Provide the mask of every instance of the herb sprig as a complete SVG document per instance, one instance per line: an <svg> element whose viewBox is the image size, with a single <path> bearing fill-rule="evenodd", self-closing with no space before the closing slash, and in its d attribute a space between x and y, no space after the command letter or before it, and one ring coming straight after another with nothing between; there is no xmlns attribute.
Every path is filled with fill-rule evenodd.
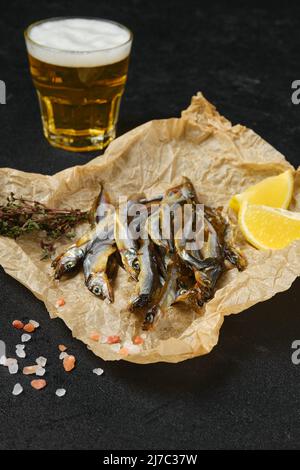
<svg viewBox="0 0 300 470"><path fill-rule="evenodd" d="M89 220L89 211L83 211L76 209L59 209L49 208L40 202L26 199L22 197L15 197L14 193L11 193L7 200L6 204L0 206L0 235L16 239L22 235L39 231L43 231L49 239L56 239L64 235L71 238L74 234L74 227L78 224ZM42 243L46 246L46 241Z"/></svg>

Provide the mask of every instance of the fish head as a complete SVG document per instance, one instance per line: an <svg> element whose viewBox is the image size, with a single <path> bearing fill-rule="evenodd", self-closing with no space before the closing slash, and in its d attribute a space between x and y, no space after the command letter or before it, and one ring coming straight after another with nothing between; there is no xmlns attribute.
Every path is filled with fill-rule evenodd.
<svg viewBox="0 0 300 470"><path fill-rule="evenodd" d="M137 251L133 249L129 249L131 250L126 250L126 253L124 253L124 256L122 256L124 264L126 265L126 269L127 271L134 280L137 280L139 275L140 269L140 265L138 257Z"/></svg>
<svg viewBox="0 0 300 470"><path fill-rule="evenodd" d="M188 288L182 288L177 291L175 301L171 304L174 305L178 303L184 303L190 305L194 308L200 308L203 306L204 302L203 296L201 291L197 286L192 288L186 289Z"/></svg>
<svg viewBox="0 0 300 470"><path fill-rule="evenodd" d="M55 259L52 264L55 270L55 274L54 275L55 279L59 279L66 273L72 272L77 266L79 262L83 257L83 251L77 247L73 247L66 252Z"/></svg>
<svg viewBox="0 0 300 470"><path fill-rule="evenodd" d="M142 328L144 331L148 331L153 329L153 326L154 322L158 309L158 307L156 306L152 306L146 313L143 323Z"/></svg>
<svg viewBox="0 0 300 470"><path fill-rule="evenodd" d="M91 292L96 296L104 300L106 299L110 302L113 302L113 291L106 273L102 272L97 272L99 273L94 273L90 275L86 283L87 286L90 291Z"/></svg>
<svg viewBox="0 0 300 470"><path fill-rule="evenodd" d="M189 290L189 289L182 287L177 290L175 299L173 303L174 304L182 302L186 302L188 300L192 297L193 297L194 293L192 289Z"/></svg>
<svg viewBox="0 0 300 470"><path fill-rule="evenodd" d="M131 301L129 308L130 311L134 312L134 311L143 309L149 302L150 298L150 294L140 294Z"/></svg>
<svg viewBox="0 0 300 470"><path fill-rule="evenodd" d="M174 187L170 189L166 192L164 200L169 204L172 203L178 203L189 200L190 199L195 199L196 197L195 190L191 182L187 179L185 179L184 183Z"/></svg>
<svg viewBox="0 0 300 470"><path fill-rule="evenodd" d="M188 200L191 199L196 199L196 196L195 189L192 183L188 180L186 180L181 189L181 193L184 199Z"/></svg>

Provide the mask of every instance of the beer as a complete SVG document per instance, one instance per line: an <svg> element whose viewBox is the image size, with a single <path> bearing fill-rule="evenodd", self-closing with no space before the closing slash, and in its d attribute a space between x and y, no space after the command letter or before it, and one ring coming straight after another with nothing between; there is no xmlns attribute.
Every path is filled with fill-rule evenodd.
<svg viewBox="0 0 300 470"><path fill-rule="evenodd" d="M44 133L49 142L54 146L76 151L85 151L105 148L115 136L117 122L121 98L123 94L127 76L128 64L132 38L130 31L124 27L115 23L104 20L71 18L47 20L35 24L29 27L25 34L31 74L38 96L41 110Z"/></svg>

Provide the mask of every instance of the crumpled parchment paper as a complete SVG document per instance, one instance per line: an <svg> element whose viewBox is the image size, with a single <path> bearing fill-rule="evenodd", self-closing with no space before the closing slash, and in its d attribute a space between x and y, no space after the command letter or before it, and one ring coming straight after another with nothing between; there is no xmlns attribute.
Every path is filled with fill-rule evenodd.
<svg viewBox="0 0 300 470"><path fill-rule="evenodd" d="M143 192L148 197L158 194L180 181L182 176L188 176L195 186L201 202L212 206L227 205L231 196L268 176L275 175L291 167L283 156L254 132L241 125L232 126L199 92L180 119L155 120L138 127L114 141L103 156L97 158L85 165L73 167L52 176L26 173L11 169L0 169L1 203L10 192L40 201L51 207L68 207L88 209L98 192L101 181L114 202L121 195L130 195ZM40 261L41 250L36 237L26 236L15 241L0 236L0 263L8 274L15 278L31 290L35 296L43 301L52 317L60 317L72 331L73 336L84 342L97 355L106 360L124 359L135 363L150 363L159 361L176 362L208 353L217 343L220 328L225 315L238 313L259 302L267 300L278 292L288 289L300 272L300 242L295 242L285 249L278 251L258 251L240 239L249 264L243 273L233 268L222 277L214 298L205 306L200 314L187 307L170 308L168 314L159 320L154 331L146 333L143 345L132 347L132 338L140 333L141 319L127 311L127 305L133 285L123 270L119 270L115 288L115 303L108 305L91 294L85 287L82 273L59 282L53 281L50 261ZM90 334L96 330L102 336L119 335L122 341L121 345L110 345L90 340ZM296 182L292 209L300 211L300 169L295 172ZM118 349L125 345L129 350L129 355L123 356ZM59 298L64 298L66 303L63 307L57 308L56 303ZM80 226L77 233L83 232L88 227Z"/></svg>

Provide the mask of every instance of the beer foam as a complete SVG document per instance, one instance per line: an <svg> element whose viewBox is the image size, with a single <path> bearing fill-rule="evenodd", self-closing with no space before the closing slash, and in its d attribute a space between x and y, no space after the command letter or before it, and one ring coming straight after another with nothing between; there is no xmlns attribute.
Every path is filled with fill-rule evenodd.
<svg viewBox="0 0 300 470"><path fill-rule="evenodd" d="M73 67L87 67L102 66L118 62L124 59L129 55L131 46L130 35L129 30L115 23L103 20L91 19L71 19L51 20L42 22L32 26L28 31L26 41L27 48L30 55L39 60L53 65Z"/></svg>

